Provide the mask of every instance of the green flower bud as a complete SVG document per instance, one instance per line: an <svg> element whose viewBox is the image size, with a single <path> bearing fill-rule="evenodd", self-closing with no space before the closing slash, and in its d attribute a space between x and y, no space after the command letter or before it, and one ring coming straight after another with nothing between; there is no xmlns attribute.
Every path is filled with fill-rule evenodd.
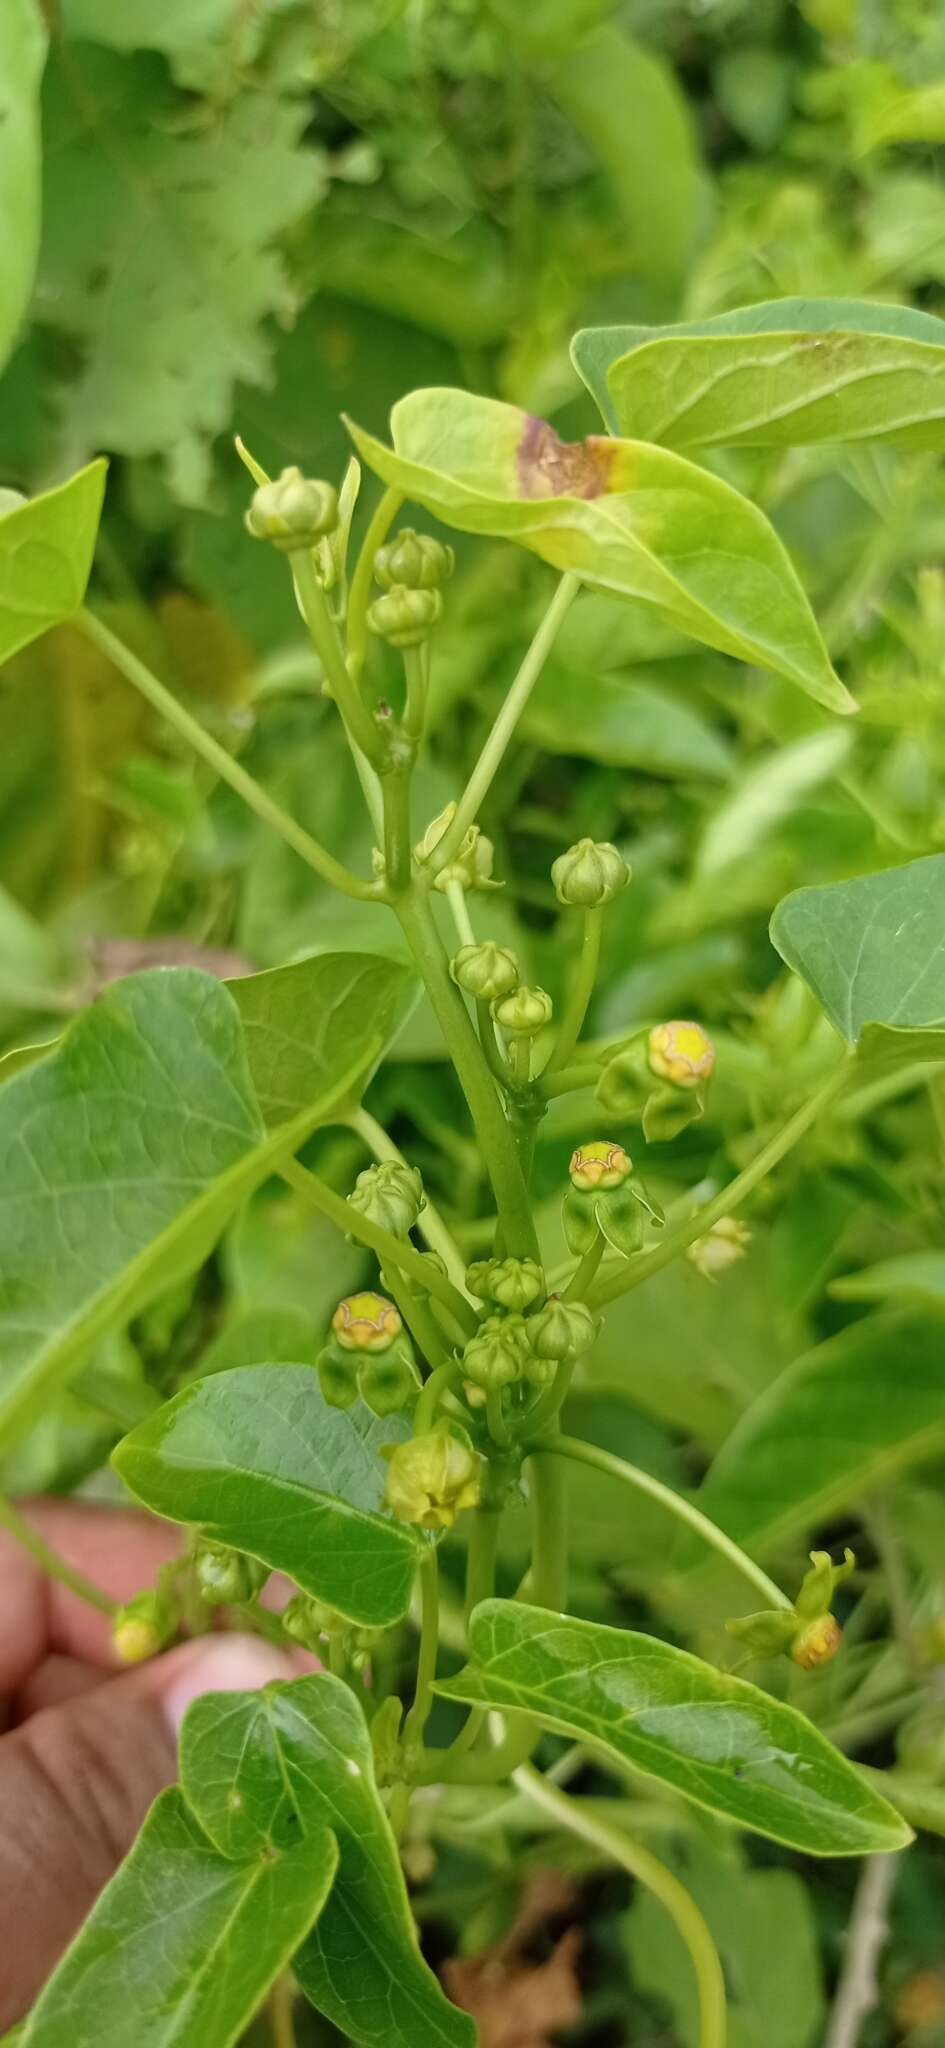
<svg viewBox="0 0 945 2048"><path fill-rule="evenodd" d="M429 535L416 533L413 529L404 528L394 538L375 552L373 563L375 579L386 592L399 585L412 589L434 590L445 583L453 573L455 556L452 548Z"/></svg>
<svg viewBox="0 0 945 2048"><path fill-rule="evenodd" d="M631 870L616 848L608 842L596 842L589 838L583 838L554 861L551 872L557 898L563 905L597 909L609 903L630 880Z"/></svg>
<svg viewBox="0 0 945 2048"><path fill-rule="evenodd" d="M467 890L492 889L502 886L492 879L494 852L493 842L483 835L477 825L471 825L452 859L439 869L434 877L434 887L441 893L446 893L452 882Z"/></svg>
<svg viewBox="0 0 945 2048"><path fill-rule="evenodd" d="M378 1418L400 1412L415 1399L420 1387L420 1379L410 1353L405 1343L396 1345L380 1356L368 1356L361 1367L358 1376L358 1392L367 1406Z"/></svg>
<svg viewBox="0 0 945 2048"><path fill-rule="evenodd" d="M207 1605L216 1606L248 1602L255 1598L270 1575L270 1568L251 1556L206 1538L200 1538L194 1553L195 1570L200 1597Z"/></svg>
<svg viewBox="0 0 945 2048"><path fill-rule="evenodd" d="M694 1240L686 1249L685 1257L703 1277L713 1282L743 1257L751 1238L751 1232L739 1219L730 1216L717 1220L706 1234Z"/></svg>
<svg viewBox="0 0 945 2048"><path fill-rule="evenodd" d="M317 1371L320 1389L324 1400L329 1406L342 1410L348 1410L358 1397L358 1382L357 1359L349 1352L342 1351L332 1339L324 1348L317 1361Z"/></svg>
<svg viewBox="0 0 945 2048"><path fill-rule="evenodd" d="M520 1378L523 1361L521 1347L515 1333L505 1327L505 1319L495 1319L497 1327L484 1326L482 1331L467 1344L463 1356L463 1370L467 1379L487 1392L513 1384Z"/></svg>
<svg viewBox="0 0 945 2048"><path fill-rule="evenodd" d="M632 1161L622 1146L612 1141L597 1140L584 1142L573 1151L569 1164L569 1173L573 1187L580 1192L612 1190L622 1185L632 1173Z"/></svg>
<svg viewBox="0 0 945 2048"><path fill-rule="evenodd" d="M349 1198L351 1206L374 1223L399 1237L406 1237L416 1222L424 1201L423 1183L419 1172L405 1163L396 1161L383 1161L365 1169L359 1174Z"/></svg>
<svg viewBox="0 0 945 2048"><path fill-rule="evenodd" d="M836 1588L855 1570L855 1556L848 1547L842 1565L834 1566L827 1551L811 1551L811 1570L806 1574L794 1605L791 1609L775 1609L728 1621L727 1632L758 1654L769 1655L783 1653L803 1669L811 1669L833 1658L841 1644L842 1630L830 1610Z"/></svg>
<svg viewBox="0 0 945 2048"><path fill-rule="evenodd" d="M452 1528L460 1511L477 1505L481 1491L482 1461L466 1438L454 1433L448 1424L440 1424L432 1431L384 1452L389 1460L385 1499L388 1506L399 1519L431 1531Z"/></svg>
<svg viewBox="0 0 945 2048"><path fill-rule="evenodd" d="M373 602L367 611L367 624L372 633L402 649L418 646L425 640L440 618L442 611L442 597L437 589L408 588L399 584Z"/></svg>
<svg viewBox="0 0 945 2048"><path fill-rule="evenodd" d="M282 1611L279 1618L286 1633L303 1647L315 1653L328 1638L344 1634L350 1624L326 1603L306 1594L295 1594Z"/></svg>
<svg viewBox="0 0 945 2048"><path fill-rule="evenodd" d="M157 1654L172 1640L177 1628L177 1615L174 1603L160 1589L150 1588L138 1593L117 1609L112 1619L112 1645L122 1663L132 1664L145 1661Z"/></svg>
<svg viewBox="0 0 945 2048"><path fill-rule="evenodd" d="M366 1290L341 1300L332 1316L332 1328L338 1345L345 1351L368 1351L375 1353L386 1351L403 1330L402 1320L396 1306L384 1297L370 1290Z"/></svg>
<svg viewBox="0 0 945 2048"><path fill-rule="evenodd" d="M713 1043L700 1024L685 1020L674 1020L654 1027L648 1038L648 1058L651 1071L661 1079L679 1088L693 1089L708 1081L714 1069L716 1055Z"/></svg>
<svg viewBox="0 0 945 2048"><path fill-rule="evenodd" d="M512 951L491 941L486 941L479 944L465 944L450 963L450 972L457 985L478 1000L494 1001L509 995L519 986L520 973L516 956Z"/></svg>
<svg viewBox="0 0 945 2048"><path fill-rule="evenodd" d="M553 1359L539 1358L534 1353L530 1353L523 1370L525 1379L533 1389L541 1390L554 1382L559 1364Z"/></svg>
<svg viewBox="0 0 945 2048"><path fill-rule="evenodd" d="M508 1036L531 1037L537 1035L550 1021L553 1010L552 1000L542 988L521 985L511 994L492 1004L492 1015L495 1021Z"/></svg>
<svg viewBox="0 0 945 2048"><path fill-rule="evenodd" d="M579 1357L589 1350L596 1334L597 1324L592 1312L586 1304L575 1301L566 1301L553 1297L528 1320L526 1327L531 1350L537 1359L557 1362L568 1361Z"/></svg>
<svg viewBox="0 0 945 2048"><path fill-rule="evenodd" d="M313 547L336 526L338 517L338 499L335 489L325 482L306 479L296 465L285 469L278 479L257 488L245 517L246 528L254 537L269 540L285 552Z"/></svg>
<svg viewBox="0 0 945 2048"><path fill-rule="evenodd" d="M489 1280L493 1264L493 1260L480 1260L472 1263L466 1270L465 1283L469 1292L484 1301L490 1299Z"/></svg>
<svg viewBox="0 0 945 2048"><path fill-rule="evenodd" d="M521 1311L530 1307L545 1293L545 1278L542 1268L535 1260L506 1258L492 1263L488 1289L492 1299L506 1309Z"/></svg>

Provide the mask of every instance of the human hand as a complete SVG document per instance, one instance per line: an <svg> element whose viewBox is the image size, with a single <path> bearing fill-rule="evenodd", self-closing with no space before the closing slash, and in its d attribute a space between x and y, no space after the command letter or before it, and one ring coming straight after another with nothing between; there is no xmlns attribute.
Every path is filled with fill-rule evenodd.
<svg viewBox="0 0 945 2048"><path fill-rule="evenodd" d="M253 1687L313 1669L312 1659L297 1651L282 1651L256 1637L222 1634L200 1637L129 1671L115 1658L108 1619L44 1574L7 1533L0 1529L0 1959L0 2032L24 2015L104 1884L128 1850L152 1800L176 1775L176 1737L190 1702L207 1691ZM153 1581L159 1567L180 1550L180 1532L129 1510L102 1508L64 1499L27 1503L27 1519L65 1560L121 1601Z"/></svg>

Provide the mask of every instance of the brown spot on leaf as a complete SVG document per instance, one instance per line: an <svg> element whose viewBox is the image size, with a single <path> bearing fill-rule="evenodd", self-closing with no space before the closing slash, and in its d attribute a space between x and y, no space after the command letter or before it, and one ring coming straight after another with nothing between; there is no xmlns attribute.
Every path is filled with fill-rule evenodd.
<svg viewBox="0 0 945 2048"><path fill-rule="evenodd" d="M564 442L549 423L530 415L520 443L518 455L519 482L522 496L531 499L565 496L592 499L609 490L611 472L617 451L614 443L605 436L591 435L578 442Z"/></svg>

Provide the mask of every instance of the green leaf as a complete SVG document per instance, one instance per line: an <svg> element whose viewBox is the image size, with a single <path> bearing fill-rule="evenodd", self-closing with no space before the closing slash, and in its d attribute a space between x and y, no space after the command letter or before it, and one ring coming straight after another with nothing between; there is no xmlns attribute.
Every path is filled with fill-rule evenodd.
<svg viewBox="0 0 945 2048"><path fill-rule="evenodd" d="M130 1854L102 1894L41 1995L26 2026L22 2048L123 2048L133 2038L136 2048L231 2048L326 1903L339 1858L335 1839L326 1826L310 1832L293 1848L259 1854L238 1864L226 1859L204 1834L177 1787L159 1795Z"/></svg>
<svg viewBox="0 0 945 2048"><path fill-rule="evenodd" d="M195 1376L203 1377L240 1367L282 1362L314 1364L322 1341L317 1332L313 1318L291 1305L250 1309L232 1316L199 1357Z"/></svg>
<svg viewBox="0 0 945 2048"><path fill-rule="evenodd" d="M375 1785L371 1742L362 1712L348 1687L326 1673L255 1692L208 1695L191 1706L182 1731L181 1766L183 1784L208 1833L225 1855L243 1855L330 1825L339 1845L339 1875L319 1923L292 1964L306 1995L351 2041L371 2048L474 2048L474 2024L451 2005L420 1955L396 1845Z"/></svg>
<svg viewBox="0 0 945 2048"><path fill-rule="evenodd" d="M141 1310L159 1291L199 1265L244 1197L298 1146L350 1085L350 1073L340 1069L318 1099L271 1135L264 1132L252 1088L238 1014L231 996L214 977L192 969L147 970L112 986L71 1025L49 1056L13 1077L0 1092L0 1344L0 1445L29 1427L106 1331Z"/></svg>
<svg viewBox="0 0 945 2048"><path fill-rule="evenodd" d="M354 952L319 955L227 983L241 1017L251 1075L263 1117L269 1126L279 1125L323 1092L341 1065L350 1073L354 1089L362 1088L403 1015L405 1004L415 994L416 980L401 964L382 956ZM351 1099L354 1106L361 1097L356 1091Z"/></svg>
<svg viewBox="0 0 945 2048"><path fill-rule="evenodd" d="M400 1618L407 1609L419 1552L412 1531L380 1516L386 1473L379 1454L382 1445L402 1440L410 1429L400 1416L378 1421L360 1402L344 1413L325 1404L312 1367L291 1364L246 1367L215 1374L183 1391L125 1438L113 1454L113 1463L132 1492L154 1511L176 1521L201 1524L216 1539L246 1550L361 1625L384 1626Z"/></svg>
<svg viewBox="0 0 945 2048"><path fill-rule="evenodd" d="M91 568L102 504L107 464L100 458L56 488L0 514L0 663L53 627L72 616L82 605Z"/></svg>
<svg viewBox="0 0 945 2048"><path fill-rule="evenodd" d="M744 771L736 788L725 799L708 824L697 856L696 876L712 876L754 851L813 789L840 771L850 752L853 740L848 727L828 727L785 745Z"/></svg>
<svg viewBox="0 0 945 2048"><path fill-rule="evenodd" d="M945 897L945 853L849 881L796 890L777 906L770 925L771 941L788 965L804 979L832 1023L850 1044L859 1046L861 1058L875 1065L889 1066L945 1058L945 943L942 908Z"/></svg>
<svg viewBox="0 0 945 2048"><path fill-rule="evenodd" d="M779 447L820 442L882 442L905 448L941 450L945 445L945 322L909 308L858 300L785 298L670 327L621 327L584 330L574 338L573 361L612 431L683 450L717 446Z"/></svg>
<svg viewBox="0 0 945 2048"><path fill-rule="evenodd" d="M666 451L642 443L591 436L581 443L563 443L550 426L515 407L458 390L436 389L413 392L392 408L392 449L354 425L350 429L361 456L387 482L459 530L513 538L559 569L651 607L681 631L736 658L775 670L835 711L851 711L854 703L835 675L805 594L781 542L763 514L722 480Z"/></svg>
<svg viewBox="0 0 945 2048"><path fill-rule="evenodd" d="M124 57L88 43L70 45L49 68L45 100L45 129L54 140L46 161L43 235L37 288L71 338L78 366L60 396L58 447L64 464L79 461L97 445L135 456L173 451L173 483L191 501L206 491L209 438L229 427L235 384L265 382L272 352L264 324L272 314L291 315L294 299L276 241L313 204L322 183L318 157L299 143L309 115L303 99L256 90L240 94L207 122L180 123L180 102L161 58L140 54Z"/></svg>
<svg viewBox="0 0 945 2048"><path fill-rule="evenodd" d="M39 245L41 196L41 153L39 94L47 43L43 16L35 0L5 0L0 13L0 369L4 365L12 349L29 298Z"/></svg>
<svg viewBox="0 0 945 2048"><path fill-rule="evenodd" d="M876 1263L860 1271L840 1276L831 1282L828 1291L838 1299L870 1302L897 1299L945 1311L945 1251L928 1250L901 1254Z"/></svg>
<svg viewBox="0 0 945 2048"><path fill-rule="evenodd" d="M799 1713L739 1679L721 1674L694 1656L646 1635L610 1628L507 1601L490 1600L475 1609L470 1632L471 1665L435 1688L442 1696L500 1710L526 1713L577 1740L589 1739L626 1764L669 1785L696 1804L790 1846L814 1855L858 1855L899 1847L911 1837L897 1814L870 1790L853 1766Z"/></svg>
<svg viewBox="0 0 945 2048"><path fill-rule="evenodd" d="M566 668L553 661L545 666L520 721L521 734L549 751L668 777L702 777L718 781L730 773L730 756L724 741L698 713L663 689L644 682Z"/></svg>
<svg viewBox="0 0 945 2048"><path fill-rule="evenodd" d="M745 1547L768 1550L854 1504L888 1476L945 1448L945 1355L938 1318L905 1315L868 1317L798 1359L743 1417L717 1457L697 1498L700 1508Z"/></svg>

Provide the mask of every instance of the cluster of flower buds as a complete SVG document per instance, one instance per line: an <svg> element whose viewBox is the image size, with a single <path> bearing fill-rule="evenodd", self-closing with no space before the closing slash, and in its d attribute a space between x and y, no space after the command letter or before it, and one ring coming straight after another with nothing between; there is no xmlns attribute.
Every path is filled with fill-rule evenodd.
<svg viewBox="0 0 945 2048"><path fill-rule="evenodd" d="M194 1547L193 1561L199 1597L209 1606L217 1606L248 1603L255 1599L270 1575L270 1568L259 1560L245 1553L200 1535Z"/></svg>
<svg viewBox="0 0 945 2048"><path fill-rule="evenodd" d="M521 1312L532 1307L545 1295L545 1275L540 1265L534 1259L506 1258L477 1261L467 1269L466 1287L482 1301L491 1301L505 1309Z"/></svg>
<svg viewBox="0 0 945 2048"><path fill-rule="evenodd" d="M367 1667L381 1631L359 1627L326 1603L310 1595L299 1593L292 1597L279 1616L283 1628L293 1641L317 1655L327 1643L337 1644L346 1660L355 1670L362 1671Z"/></svg>
<svg viewBox="0 0 945 2048"><path fill-rule="evenodd" d="M811 1570L806 1574L793 1608L777 1608L727 1621L726 1628L730 1635L758 1655L784 1654L806 1670L828 1661L835 1655L841 1640L841 1629L831 1610L837 1587L855 1570L855 1558L851 1549L845 1549L843 1563L836 1567L826 1551L811 1551Z"/></svg>
<svg viewBox="0 0 945 2048"><path fill-rule="evenodd" d="M381 1161L365 1169L358 1176L349 1198L350 1205L371 1222L399 1237L406 1237L414 1226L424 1204L424 1192L420 1172L403 1161Z"/></svg>
<svg viewBox="0 0 945 2048"><path fill-rule="evenodd" d="M495 1002L513 994L519 986L520 970L516 955L511 950L492 941L464 944L450 963L451 976L458 986L478 1001Z"/></svg>
<svg viewBox="0 0 945 2048"><path fill-rule="evenodd" d="M728 1215L714 1223L708 1232L694 1240L686 1249L685 1257L705 1279L714 1282L742 1258L751 1239L751 1232L739 1219Z"/></svg>
<svg viewBox="0 0 945 2048"><path fill-rule="evenodd" d="M397 1308L389 1299L370 1290L344 1298L333 1313L330 1336L320 1355L317 1369L323 1398L334 1408L348 1409L359 1395L375 1415L382 1417L402 1410L416 1398L420 1381L410 1344Z"/></svg>
<svg viewBox="0 0 945 2048"><path fill-rule="evenodd" d="M439 620L443 606L441 589L452 573L455 559L452 548L427 535L419 535L411 529L404 529L390 542L377 551L374 558L374 573L383 593L369 608L366 620L371 631L399 648L411 648L421 644Z"/></svg>
<svg viewBox="0 0 945 2048"><path fill-rule="evenodd" d="M158 1586L142 1590L117 1609L112 1619L112 1643L116 1654L122 1663L133 1664L145 1661L156 1655L173 1641L179 1626L179 1609L167 1583L159 1579Z"/></svg>
<svg viewBox="0 0 945 2048"><path fill-rule="evenodd" d="M592 1247L599 1231L607 1244L625 1257L640 1249L647 1215L661 1225L664 1216L633 1172L632 1161L623 1146L613 1141L592 1139L575 1148L569 1165L570 1185L563 1204L563 1226L570 1251L581 1256Z"/></svg>
<svg viewBox="0 0 945 2048"><path fill-rule="evenodd" d="M597 1099L610 1115L639 1116L648 1142L671 1139L704 1113L706 1090L715 1066L715 1047L702 1026L690 1020L673 1020L657 1025L616 1052L605 1067L597 1086Z"/></svg>
<svg viewBox="0 0 945 2048"><path fill-rule="evenodd" d="M475 1408L487 1394L523 1383L538 1389L550 1383L560 1364L576 1360L591 1348L598 1326L590 1309L584 1303L544 1297L544 1277L534 1261L484 1261L467 1276L471 1290L495 1301L507 1293L519 1301L527 1291L531 1299L520 1309L513 1305L497 1310L484 1319L477 1333L466 1346L462 1361L468 1401Z"/></svg>
<svg viewBox="0 0 945 2048"><path fill-rule="evenodd" d="M444 894L453 883L465 890L485 890L502 887L493 878L494 846L474 823L469 826L451 859L440 866L433 876L434 887ZM429 824L414 849L414 857L421 866L431 861L456 815L457 805L452 800Z"/></svg>
<svg viewBox="0 0 945 2048"><path fill-rule="evenodd" d="M451 1528L462 1510L476 1506L481 1498L483 1463L464 1431L445 1419L428 1432L382 1451L388 1462L385 1502L399 1519L429 1531L439 1531Z"/></svg>
<svg viewBox="0 0 945 2048"><path fill-rule="evenodd" d="M268 540L284 552L311 549L335 528L338 520L338 496L333 487L326 482L305 478L297 465L285 469L277 479L261 485L255 492L245 516L246 529L256 538Z"/></svg>
<svg viewBox="0 0 945 2048"><path fill-rule="evenodd" d="M617 849L610 842L596 842L585 836L552 863L551 875L559 903L569 907L579 907L587 910L601 908L610 902L630 880L631 870Z"/></svg>

